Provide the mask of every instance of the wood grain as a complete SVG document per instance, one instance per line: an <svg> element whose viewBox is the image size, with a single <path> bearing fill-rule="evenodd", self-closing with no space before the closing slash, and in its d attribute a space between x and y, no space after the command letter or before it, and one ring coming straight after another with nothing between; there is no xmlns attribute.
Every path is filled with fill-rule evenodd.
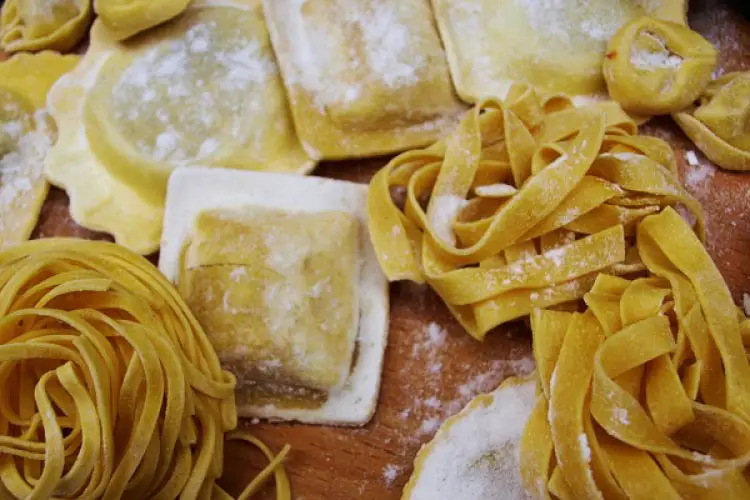
<svg viewBox="0 0 750 500"><path fill-rule="evenodd" d="M429 440L444 419L455 413L477 393L493 389L507 376L533 370L530 354L530 337L523 323L507 325L490 334L483 344L472 340L452 318L435 294L425 287L409 283L398 283L391 286L390 340L386 356L379 406L373 421L361 430L291 424L257 424L241 422L278 451L286 442L294 447L286 466L292 481L294 497L299 500L382 500L397 499L411 471L411 463L420 446ZM665 138L676 148L685 185L701 202L706 210L708 225L708 248L738 302L743 292L750 290L750 174L729 173L717 169L696 150L701 166L695 167L685 164L683 152L696 149L668 118L655 120L644 128L644 132ZM691 2L690 23L721 50L721 71L750 70L750 24L723 2L706 0ZM69 236L100 239L109 237L79 227L69 217L65 193L52 189L34 237ZM242 446L228 445L224 485L236 494L264 462L259 455ZM316 170L315 175L366 182L388 159L323 164ZM260 497L273 499L272 488L267 488Z"/></svg>

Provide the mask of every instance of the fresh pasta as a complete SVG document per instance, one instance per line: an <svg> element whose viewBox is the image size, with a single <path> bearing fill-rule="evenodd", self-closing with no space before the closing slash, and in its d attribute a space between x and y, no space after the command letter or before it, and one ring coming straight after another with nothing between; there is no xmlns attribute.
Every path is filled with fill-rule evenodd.
<svg viewBox="0 0 750 500"><path fill-rule="evenodd" d="M750 72L738 72L724 75L710 83L701 97L697 107L681 111L672 116L686 134L706 156L722 168L741 171L750 170L750 124L746 118L750 110Z"/></svg>
<svg viewBox="0 0 750 500"><path fill-rule="evenodd" d="M189 4L189 0L94 0L94 9L115 40L124 40L173 18L184 12Z"/></svg>
<svg viewBox="0 0 750 500"><path fill-rule="evenodd" d="M289 483L282 465L288 446L278 456L246 432L236 430L235 377L222 369L209 340L176 291L147 260L111 243L61 239L30 241L0 253L0 379L5 389L0 393L0 497L13 499L88 498L216 499L230 497L215 482L222 475L224 439L238 439L258 447L271 462L239 498L252 496L272 474L276 480L278 500L290 499Z"/></svg>
<svg viewBox="0 0 750 500"><path fill-rule="evenodd" d="M682 204L696 216L698 234L703 235L702 207L683 188L677 176L675 157L670 147L660 139L638 135L635 123L613 102L576 109L567 97L539 95L528 86L514 86L505 101L487 100L474 107L452 135L426 149L407 152L395 158L372 179L368 197L369 229L381 266L389 280L409 280L428 283L442 298L470 335L480 339L496 325L528 315L533 309L550 307L579 299L590 289L598 272L626 273L644 269L631 242L637 222L667 206ZM397 205L390 192L405 190L404 206Z"/></svg>
<svg viewBox="0 0 750 500"><path fill-rule="evenodd" d="M666 114L679 111L693 103L705 89L716 66L717 50L698 33L683 25L647 17L642 17L625 24L610 40L603 64L603 73L610 96L627 111L641 115L651 115Z"/></svg>
<svg viewBox="0 0 750 500"><path fill-rule="evenodd" d="M5 0L0 13L0 46L5 52L38 51L47 49L63 52L71 51L86 35L93 17L91 0Z"/></svg>
<svg viewBox="0 0 750 500"><path fill-rule="evenodd" d="M695 234L675 211L668 207L659 214L646 217L637 228L637 248L648 271L647 276L630 280L607 274L599 274L591 291L583 297L588 310L580 313L536 309L531 320L540 385L539 394L521 442L520 463L525 489L537 498L662 499L718 499L750 497L750 482L745 472L750 459L750 368L743 340L749 321L737 310L723 278Z"/></svg>

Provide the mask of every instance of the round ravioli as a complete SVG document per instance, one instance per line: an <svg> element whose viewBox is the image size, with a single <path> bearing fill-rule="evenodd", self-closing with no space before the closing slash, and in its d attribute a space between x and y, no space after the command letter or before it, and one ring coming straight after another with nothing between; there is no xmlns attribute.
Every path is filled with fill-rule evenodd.
<svg viewBox="0 0 750 500"><path fill-rule="evenodd" d="M507 380L493 393L478 396L459 413L445 422L431 442L420 450L415 461L415 469L402 495L402 500L448 500L476 498L487 500L525 500L529 498L522 484L520 461L521 437L536 400L536 377L524 379L512 378Z"/></svg>
<svg viewBox="0 0 750 500"><path fill-rule="evenodd" d="M293 127L260 6L249 0L221 2L211 0L193 3L184 14L166 24L123 42L115 41L103 24L97 23L92 31L92 47L76 73L56 87L51 98L51 111L70 140L58 142L47 163L50 178L70 191L73 215L82 225L113 233L119 243L144 254L158 248L166 183L171 171L180 166L203 166L305 173L315 164L300 147ZM97 177L101 184L98 192L92 190L87 177Z"/></svg>

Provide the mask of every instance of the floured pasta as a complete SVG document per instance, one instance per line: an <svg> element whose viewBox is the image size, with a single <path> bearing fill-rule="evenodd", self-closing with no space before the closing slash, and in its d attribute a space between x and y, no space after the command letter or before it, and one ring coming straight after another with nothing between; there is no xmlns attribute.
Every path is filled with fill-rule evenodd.
<svg viewBox="0 0 750 500"><path fill-rule="evenodd" d="M699 34L687 27L679 24L643 17L624 25L610 41L603 65L603 72L610 96L627 111L643 115L666 114L679 111L692 104L705 89L716 66L717 50Z"/></svg>
<svg viewBox="0 0 750 500"><path fill-rule="evenodd" d="M509 378L493 393L480 395L471 402L458 414L447 420L441 427L432 441L420 450L415 460L413 473L402 494L402 500L446 500L469 499L496 500L527 500L521 478L519 458L521 436L536 401L536 379L522 379Z"/></svg>
<svg viewBox="0 0 750 500"><path fill-rule="evenodd" d="M674 119L686 134L706 156L722 168L741 171L750 170L750 124L747 117L750 112L750 72L740 72L727 74L711 82L700 99L698 105L673 115Z"/></svg>
<svg viewBox="0 0 750 500"><path fill-rule="evenodd" d="M379 155L432 143L454 125L463 109L454 95L446 60L427 0L266 0L264 6L275 51L278 56L297 129L306 150L315 158L335 159Z"/></svg>
<svg viewBox="0 0 750 500"><path fill-rule="evenodd" d="M479 339L498 324L528 315L533 310L577 300L590 289L597 272L627 273L644 268L631 242L637 222L667 205L683 204L697 217L699 234L703 235L703 217L700 205L683 188L677 176L673 150L661 139L637 135L636 126L614 102L575 109L566 97L540 98L527 86L513 86L505 103L489 99L476 106L451 136L426 149L407 152L395 158L372 178L368 199L370 233L382 269L390 280L407 279L430 284L469 333ZM482 186L511 186L506 197L484 196ZM391 189L406 189L406 205L398 207L391 198Z"/></svg>
<svg viewBox="0 0 750 500"><path fill-rule="evenodd" d="M521 442L521 470L526 488L535 498L664 499L711 499L748 498L750 485L746 472L750 457L750 369L743 337L748 322L738 310L721 275L696 236L676 212L669 207L659 214L646 217L638 227L638 249L649 275L631 281L602 273L584 299L588 308L585 312L535 311L531 319L541 390Z"/></svg>
<svg viewBox="0 0 750 500"><path fill-rule="evenodd" d="M139 253L150 253L158 249L167 179L174 167L195 165L305 173L315 164L303 151L295 134L259 4L253 0L204 0L193 2L183 15L140 36L118 44L99 21L92 27L91 46L77 69L53 87L48 104L62 134L46 161L46 173L50 181L65 188L70 195L72 216L83 226L112 233L117 242Z"/></svg>
<svg viewBox="0 0 750 500"><path fill-rule="evenodd" d="M94 0L94 8L99 17L110 32L113 38L117 40L122 40L172 19L184 11L189 4L190 0Z"/></svg>
<svg viewBox="0 0 750 500"><path fill-rule="evenodd" d="M682 0L593 0L588 2L535 0L432 0L456 88L460 96L468 102L477 102L489 97L504 98L513 83L530 84L548 91L587 96L606 94L605 83L600 72L607 42L622 25L645 14L669 21L685 23L686 2Z"/></svg>
<svg viewBox="0 0 750 500"><path fill-rule="evenodd" d="M159 267L176 286L206 331L222 363L238 378L237 395L240 416L347 425L364 425L375 411L387 333L387 287L366 234L366 186L346 182L272 174L200 169L178 169L170 179L163 240Z"/></svg>
<svg viewBox="0 0 750 500"><path fill-rule="evenodd" d="M271 463L248 487L241 498L253 495L272 474L276 477L276 500L290 500L289 483L282 465L288 447L276 456L246 431L238 431L234 395L235 377L220 368L219 360L198 323L174 289L148 261L114 244L71 239L44 239L25 243L0 253L0 378L4 389L0 394L0 482L3 499L229 498L215 482L222 475L224 440L243 440L259 448Z"/></svg>
<svg viewBox="0 0 750 500"><path fill-rule="evenodd" d="M5 0L0 13L0 48L6 52L53 50L64 52L72 50L85 37L93 17L91 0Z"/></svg>
<svg viewBox="0 0 750 500"><path fill-rule="evenodd" d="M78 61L77 56L63 56L49 52L44 52L36 55L20 54L0 63L0 250L16 244L29 238L37 221L48 190L48 185L43 176L44 160L56 136L55 127L44 110L48 90L57 78L73 68Z"/></svg>

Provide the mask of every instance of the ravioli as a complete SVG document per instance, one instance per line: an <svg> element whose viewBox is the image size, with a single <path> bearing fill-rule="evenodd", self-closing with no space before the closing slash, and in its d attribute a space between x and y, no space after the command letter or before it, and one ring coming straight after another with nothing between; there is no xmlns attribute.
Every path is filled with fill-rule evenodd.
<svg viewBox="0 0 750 500"><path fill-rule="evenodd" d="M186 247L178 283L179 290L204 328L212 334L212 342L224 364L238 377L238 389L249 394L247 402L255 404L276 403L283 404L289 400L310 399L312 403L344 383L349 374L358 323L357 281L359 262L358 228L356 218L344 212L300 213L246 207L233 210L210 210L199 214Z"/></svg>
<svg viewBox="0 0 750 500"><path fill-rule="evenodd" d="M335 159L378 155L424 145L433 141L454 124L462 108L453 92L446 60L427 0L266 0L264 6L275 51L278 56L298 132L306 149L316 158Z"/></svg>
<svg viewBox="0 0 750 500"><path fill-rule="evenodd" d="M685 24L686 6L684 0L605 0L552 2L546 0L432 0L456 88L460 96L468 102L475 102L488 97L504 98L513 82L528 84L550 92L586 96L605 95L606 89L601 68L607 42L624 23L643 15L651 15L657 18Z"/></svg>
<svg viewBox="0 0 750 500"><path fill-rule="evenodd" d="M414 462L414 471L403 492L401 500L448 500L478 498L485 500L525 500L532 498L526 494L522 482L519 459L519 452L524 428L534 406L536 397L536 377L521 379L513 377L505 380L495 392L476 397L458 414L448 419L440 428L432 441L420 450Z"/></svg>
<svg viewBox="0 0 750 500"><path fill-rule="evenodd" d="M386 282L367 234L366 185L319 178L234 170L180 167L170 176L159 268L174 283L195 314L225 365L238 379L236 398L241 416L341 425L363 425L371 419L377 403L388 324L388 295Z"/></svg>
<svg viewBox="0 0 750 500"><path fill-rule="evenodd" d="M5 0L0 15L0 46L5 52L36 51L47 49L65 52L72 50L86 35L93 16L90 0Z"/></svg>
<svg viewBox="0 0 750 500"><path fill-rule="evenodd" d="M29 238L37 221L49 187L43 176L43 161L55 137L55 129L44 109L47 92L55 80L74 66L79 59L75 56L65 56L47 52L35 55L20 54L0 64L0 250L10 247Z"/></svg>
<svg viewBox="0 0 750 500"><path fill-rule="evenodd" d="M117 42L99 21L92 28L91 46L78 69L58 83L50 94L50 111L58 123L62 134L46 162L46 173L53 183L66 188L71 198L71 213L80 225L113 233L117 242L139 253L150 253L158 249L167 178L175 167L196 165L302 173L309 172L315 163L305 154L297 140L259 4L252 0L206 0L192 3L188 10L176 19L125 42Z"/></svg>
<svg viewBox="0 0 750 500"><path fill-rule="evenodd" d="M122 40L172 19L184 11L189 4L191 0L95 0L94 7L96 12L113 37L118 40Z"/></svg>

